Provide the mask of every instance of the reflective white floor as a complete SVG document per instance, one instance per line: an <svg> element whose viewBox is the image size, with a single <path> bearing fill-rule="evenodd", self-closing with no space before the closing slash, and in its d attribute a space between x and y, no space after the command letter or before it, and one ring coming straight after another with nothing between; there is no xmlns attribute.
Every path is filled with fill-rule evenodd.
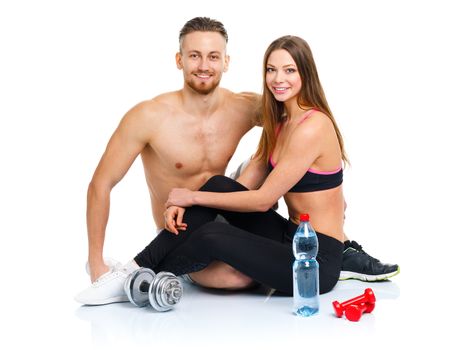
<svg viewBox="0 0 463 350"><path fill-rule="evenodd" d="M10 272L10 283L3 286L4 303L2 310L2 320L7 320L2 327L1 349L48 348L85 349L169 349L234 349L239 348L274 349L305 348L316 346L331 349L389 349L395 346L439 346L442 350L459 348L459 317L462 311L458 289L454 286L444 291L435 283L437 279L423 279L418 272L412 275L409 268L403 268L401 274L386 282L366 283L355 281L340 281L333 291L321 296L321 310L319 315L309 318L297 317L291 313L292 298L273 295L268 297L263 290L236 293L207 290L184 283L184 297L174 310L164 313L156 313L151 307L137 308L128 303L121 303L95 307L81 306L72 299L74 295L88 278L81 273L82 278L64 278L62 274L28 274L25 267ZM377 298L375 310L370 314L364 314L358 323L335 317L331 304L333 300L344 301L362 293L366 287L372 288Z"/></svg>
<svg viewBox="0 0 463 350"><path fill-rule="evenodd" d="M138 309L127 303L110 305L102 307L76 307L75 315L79 321L90 326L92 343L99 346L111 348L122 343L152 345L161 343L167 345L176 343L191 346L228 346L250 343L256 346L277 347L303 342L308 345L313 337L320 344L323 339L331 343L336 338L375 336L382 337L382 327L394 328L394 317L390 317L397 309L400 296L400 288L398 282L389 282L370 284L352 281L347 281L338 284L334 291L321 297L321 313L311 318L296 317L291 312L292 298L272 295L268 297L263 289L244 293L216 292L185 284L185 295L181 302L173 311L160 314L155 312L150 308ZM331 305L334 300L342 301L362 293L365 287L373 287L378 300L376 310L371 314L366 315L357 323L335 317Z"/></svg>
<svg viewBox="0 0 463 350"><path fill-rule="evenodd" d="M330 349L340 348L355 349L389 349L397 345L449 345L445 348L455 348L457 336L457 323L451 320L453 313L458 317L457 311L442 300L424 302L428 294L416 294L421 289L426 293L426 283L416 284L403 273L390 281L374 283L351 281L339 282L333 291L321 296L321 310L319 315L309 318L297 317L291 313L292 298L272 295L268 297L263 290L235 293L213 291L186 284L183 298L174 310L164 313L156 313L151 307L137 308L128 303L121 303L95 307L81 306L72 300L72 294L63 295L51 290L37 292L37 299L21 306L7 305L6 311L10 320L9 329L1 340L22 348L25 344L40 347L60 346L69 349L132 349L149 348L224 349L250 346L257 349L283 349L300 347L306 349L314 345ZM335 317L331 304L333 300L343 301L362 293L366 287L372 288L377 298L375 310L370 314L364 314L358 323ZM48 298L48 303L38 302L39 298ZM72 288L64 286L68 293Z"/></svg>

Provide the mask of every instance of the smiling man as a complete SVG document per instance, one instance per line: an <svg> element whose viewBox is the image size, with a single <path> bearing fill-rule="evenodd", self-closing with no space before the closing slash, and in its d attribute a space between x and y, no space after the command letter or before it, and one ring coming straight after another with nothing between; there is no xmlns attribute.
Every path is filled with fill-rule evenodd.
<svg viewBox="0 0 463 350"><path fill-rule="evenodd" d="M176 56L177 67L184 72L184 86L180 90L166 93L134 106L123 118L111 138L89 185L87 199L87 224L89 248L88 262L91 281L94 282L111 269L102 259L106 228L109 216L111 190L125 175L136 158L141 156L151 200L153 216L158 229L164 227L164 206L171 188L182 186L196 191L212 175L223 174L242 136L257 124L260 96L253 93L235 93L219 87L222 74L227 71L229 60L226 50L228 35L222 23L205 17L198 17L186 22L179 35L180 49ZM236 271L219 263L199 273L196 277L206 286L227 288L244 286L251 281ZM92 296L85 293L81 296L81 301L88 302ZM210 270L211 279L207 279Z"/></svg>

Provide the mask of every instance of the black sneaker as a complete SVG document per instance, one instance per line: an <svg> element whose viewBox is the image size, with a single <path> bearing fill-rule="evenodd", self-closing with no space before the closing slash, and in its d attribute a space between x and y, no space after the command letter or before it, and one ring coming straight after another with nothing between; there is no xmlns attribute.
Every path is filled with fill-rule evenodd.
<svg viewBox="0 0 463 350"><path fill-rule="evenodd" d="M397 264L384 264L377 259L367 254L357 242L353 241L345 241L345 249L343 253L343 260L342 269L339 280L355 279L363 281L370 281L368 282L385 280L396 275L401 271Z"/></svg>

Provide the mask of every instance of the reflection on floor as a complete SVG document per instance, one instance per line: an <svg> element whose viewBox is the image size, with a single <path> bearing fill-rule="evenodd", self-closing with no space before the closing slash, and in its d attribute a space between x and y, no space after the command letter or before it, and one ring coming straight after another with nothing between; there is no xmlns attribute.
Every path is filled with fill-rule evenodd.
<svg viewBox="0 0 463 350"><path fill-rule="evenodd" d="M156 313L151 307L137 308L128 302L95 307L82 306L77 308L75 315L81 320L90 324L93 344L99 347L112 348L123 346L163 345L177 348L176 344L189 349L200 348L215 345L221 348L234 347L245 344L265 345L265 349L295 344L301 340L301 334L306 340L308 336L314 341L335 343L346 337L363 337L374 336L377 332L377 318L381 320L382 325L387 318L386 327L394 327L394 318L391 314L395 308L400 295L400 287L393 281L366 283L351 280L339 282L333 291L320 297L321 309L319 315L309 318L297 317L291 313L292 298L269 293L264 288L245 292L227 292L210 290L184 283L184 296L174 310L163 313ZM350 322L344 318L340 319L335 316L331 303L336 299L341 302L363 293L366 288L373 288L377 299L376 307L372 314L364 314L359 322Z"/></svg>

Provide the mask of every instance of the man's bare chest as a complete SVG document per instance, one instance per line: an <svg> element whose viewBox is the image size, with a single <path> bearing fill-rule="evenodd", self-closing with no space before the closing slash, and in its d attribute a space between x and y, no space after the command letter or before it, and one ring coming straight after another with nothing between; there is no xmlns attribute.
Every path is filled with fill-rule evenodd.
<svg viewBox="0 0 463 350"><path fill-rule="evenodd" d="M198 173L205 171L223 171L227 165L237 146L242 135L238 130L230 130L229 126L223 127L217 126L202 125L198 126L186 126L170 129L160 135L152 142L151 146L158 162L172 171L191 174Z"/></svg>

